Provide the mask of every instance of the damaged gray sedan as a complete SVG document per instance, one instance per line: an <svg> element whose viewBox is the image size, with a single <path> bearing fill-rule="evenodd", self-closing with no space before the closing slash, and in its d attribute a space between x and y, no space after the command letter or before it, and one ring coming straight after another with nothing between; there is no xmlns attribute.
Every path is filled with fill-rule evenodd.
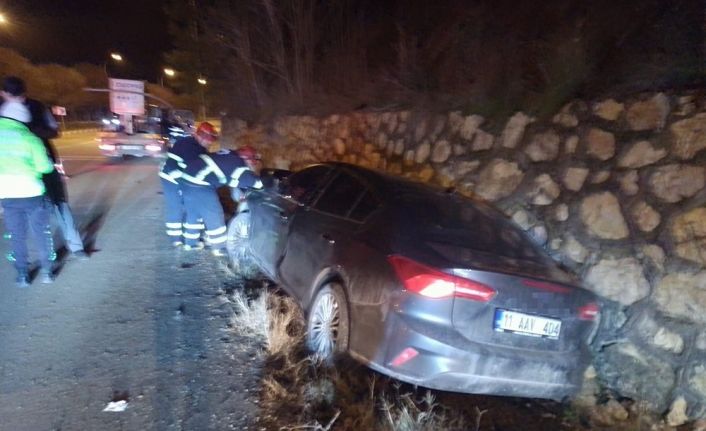
<svg viewBox="0 0 706 431"><path fill-rule="evenodd" d="M595 296L581 287L501 213L484 204L446 191L347 164L327 163L309 167L284 178L261 191L252 192L229 228L229 249L233 264L245 272L254 264L257 270L276 282L298 301L307 316L307 343L310 349L325 359L345 352L373 369L403 381L429 388L469 393L561 399L571 396L579 388L584 370L591 359L586 345L597 324L599 309Z"/></svg>

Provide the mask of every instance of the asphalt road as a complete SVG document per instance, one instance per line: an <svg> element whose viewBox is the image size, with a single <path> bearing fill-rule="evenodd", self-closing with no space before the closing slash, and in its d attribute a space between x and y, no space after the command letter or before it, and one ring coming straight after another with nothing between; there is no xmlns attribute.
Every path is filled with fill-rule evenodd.
<svg viewBox="0 0 706 431"><path fill-rule="evenodd" d="M54 144L63 162L68 175L74 176L97 169L104 165L105 159L100 153L97 144L95 131L73 131L63 135L58 139L54 140Z"/></svg>
<svg viewBox="0 0 706 431"><path fill-rule="evenodd" d="M232 288L221 263L202 252L191 254L171 249L162 232L162 200L157 174L158 161L137 159L109 165L98 155L93 133L76 133L56 141L69 176L69 193L76 222L92 252L90 261L57 261L58 277L53 285L32 284L27 290L14 287L14 271L7 261L0 262L0 430L168 430L247 429L259 412L254 395L258 382L259 362L252 349L227 328L232 312L224 297L224 288ZM127 400L127 409L122 412L102 412L109 402ZM8 253L7 241L1 241L0 254Z"/></svg>

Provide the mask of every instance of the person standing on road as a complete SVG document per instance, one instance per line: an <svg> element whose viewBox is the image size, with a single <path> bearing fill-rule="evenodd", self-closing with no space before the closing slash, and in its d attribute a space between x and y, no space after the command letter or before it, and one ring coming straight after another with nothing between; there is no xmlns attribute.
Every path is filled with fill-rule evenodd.
<svg viewBox="0 0 706 431"><path fill-rule="evenodd" d="M218 197L217 189L222 186L228 186L232 189L262 188L262 182L255 172L257 163L260 159L253 147L247 146L234 151L228 150L222 150L216 153L204 154L187 162L182 174L184 203L186 208L185 250L198 249L203 248L203 243L199 242L201 231L195 225L197 220L202 219L205 225L207 240L214 256L224 256L226 252L227 231L223 209Z"/></svg>
<svg viewBox="0 0 706 431"><path fill-rule="evenodd" d="M30 120L28 124L30 131L40 138L55 169L42 177L46 190L46 194L52 205L53 212L67 248L71 256L81 260L88 259L80 233L76 229L71 209L68 204L68 198L63 177L63 168L55 148L49 140L58 137L58 125L49 110L38 100L26 98L26 87L24 81L17 77L12 76L4 78L2 91L6 99L12 99L23 102L28 108L30 115Z"/></svg>
<svg viewBox="0 0 706 431"><path fill-rule="evenodd" d="M183 246L184 229L203 229L203 223L197 220L190 224L184 224L184 218L185 210L183 201L181 181L182 171L186 166L187 161L206 153L208 148L218 137L215 127L207 122L203 122L198 127L194 135L179 138L169 150L165 161L160 169L159 175L161 179L165 201L165 220L166 232L175 247Z"/></svg>
<svg viewBox="0 0 706 431"><path fill-rule="evenodd" d="M29 263L27 243L28 226L40 255L41 266L40 273L40 281L45 284L53 282L52 264L55 257L49 220L48 203L44 196L45 188L41 176L52 171L53 166L40 139L32 133L26 125L30 120L29 110L21 101L9 99L0 108L0 203L4 210L4 220L11 244L12 253L8 256L14 263L17 274L16 282L19 287L29 287Z"/></svg>

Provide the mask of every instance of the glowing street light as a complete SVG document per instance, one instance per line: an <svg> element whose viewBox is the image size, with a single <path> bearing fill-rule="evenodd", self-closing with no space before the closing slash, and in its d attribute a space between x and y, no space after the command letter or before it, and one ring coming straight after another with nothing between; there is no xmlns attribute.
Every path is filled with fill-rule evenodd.
<svg viewBox="0 0 706 431"><path fill-rule="evenodd" d="M163 69L163 73L168 76L166 77L172 78L174 77L176 73L175 70L169 67L167 67ZM160 86L164 87L164 83L163 76L160 76Z"/></svg>
<svg viewBox="0 0 706 431"><path fill-rule="evenodd" d="M7 24L8 22L7 18L6 17L3 13L0 13L0 24Z"/></svg>
<svg viewBox="0 0 706 431"><path fill-rule="evenodd" d="M111 52L110 55L110 59L111 59L117 63L121 63L123 62L123 58L121 54L116 52ZM103 62L104 72L107 78L109 77L108 65L109 59L105 59L107 60Z"/></svg>
<svg viewBox="0 0 706 431"><path fill-rule="evenodd" d="M197 80L198 83L202 85L206 85L207 84L207 80L205 78L201 77L200 76Z"/></svg>

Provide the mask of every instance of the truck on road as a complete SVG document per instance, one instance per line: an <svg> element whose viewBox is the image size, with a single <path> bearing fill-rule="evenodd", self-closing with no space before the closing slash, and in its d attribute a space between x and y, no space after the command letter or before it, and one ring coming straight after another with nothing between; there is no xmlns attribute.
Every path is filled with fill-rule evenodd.
<svg viewBox="0 0 706 431"><path fill-rule="evenodd" d="M147 115L141 116L113 116L102 120L103 126L96 139L101 153L109 159L121 159L126 156L137 157L165 157L170 144L178 137L190 133L194 123L194 117L192 111L180 110L170 110L152 106L147 111Z"/></svg>

